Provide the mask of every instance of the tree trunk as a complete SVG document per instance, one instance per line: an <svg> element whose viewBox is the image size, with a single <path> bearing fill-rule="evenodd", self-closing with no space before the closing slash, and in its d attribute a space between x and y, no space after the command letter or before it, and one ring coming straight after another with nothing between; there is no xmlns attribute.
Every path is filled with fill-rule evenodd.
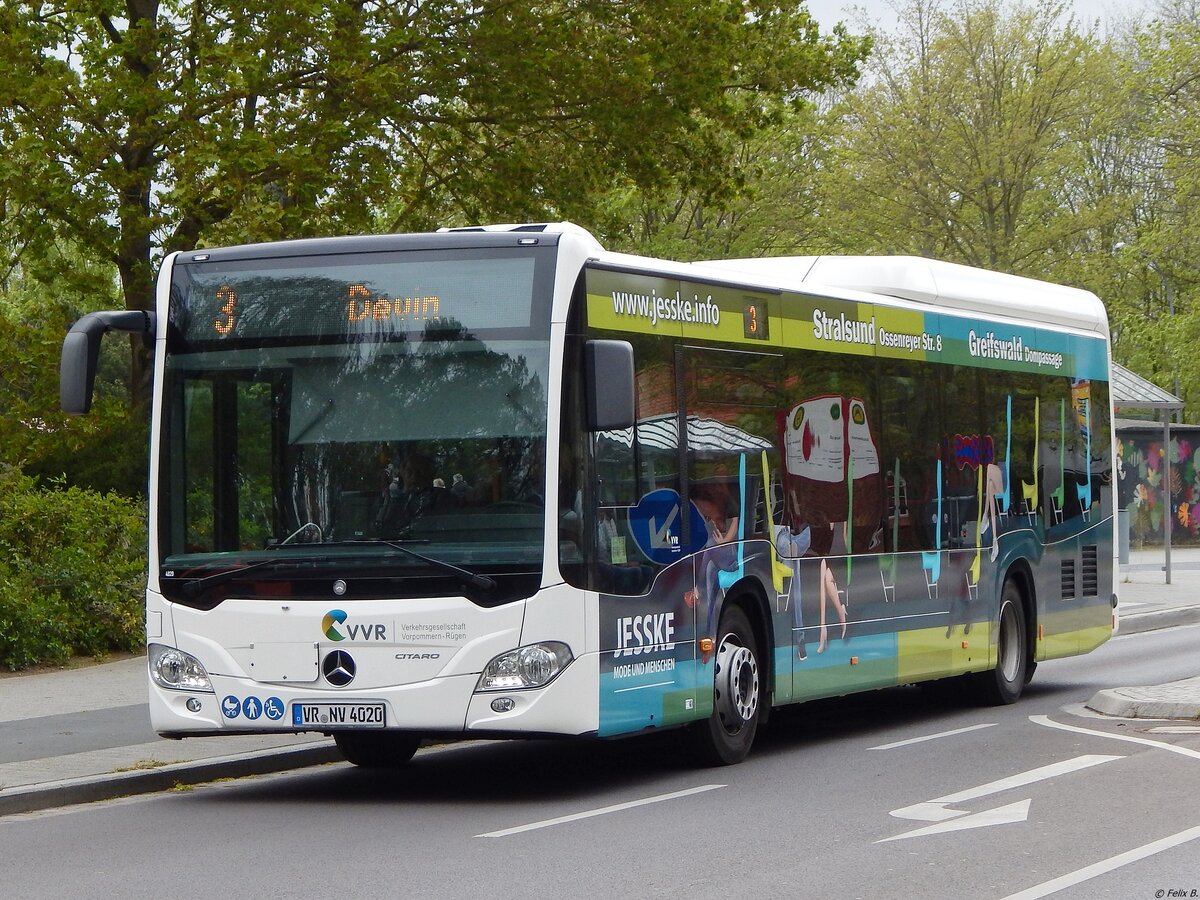
<svg viewBox="0 0 1200 900"><path fill-rule="evenodd" d="M151 263L153 222L151 204L158 148L153 117L147 108L130 116L128 132L119 153L123 168L117 188L120 232L117 263L126 310L154 310L154 276ZM130 26L122 41L125 69L146 86L148 95L154 95L159 59L156 52L157 40L137 39L136 35L148 29L156 32L159 0L126 0ZM151 336L135 335L131 337L130 401L133 410L148 409L153 369L153 340Z"/></svg>

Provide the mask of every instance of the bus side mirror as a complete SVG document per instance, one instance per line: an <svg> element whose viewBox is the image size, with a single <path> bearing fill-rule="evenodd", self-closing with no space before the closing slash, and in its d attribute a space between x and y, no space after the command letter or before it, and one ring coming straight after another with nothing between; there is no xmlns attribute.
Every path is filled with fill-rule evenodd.
<svg viewBox="0 0 1200 900"><path fill-rule="evenodd" d="M155 314L145 311L107 311L87 314L74 323L64 340L60 363L60 405L65 412L74 415L87 413L91 408L101 340L104 334L114 330L151 335L155 333Z"/></svg>
<svg viewBox="0 0 1200 900"><path fill-rule="evenodd" d="M604 340L591 340L586 342L584 349L586 388L586 427L590 432L630 428L635 424L635 393L634 358L632 345L626 341Z"/></svg>

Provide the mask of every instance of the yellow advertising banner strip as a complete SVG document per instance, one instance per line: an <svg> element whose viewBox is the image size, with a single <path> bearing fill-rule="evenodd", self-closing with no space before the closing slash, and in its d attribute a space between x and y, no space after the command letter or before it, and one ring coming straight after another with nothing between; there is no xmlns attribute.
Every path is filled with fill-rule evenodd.
<svg viewBox="0 0 1200 900"><path fill-rule="evenodd" d="M606 270L589 270L587 284L588 322L594 328L643 334L680 336L697 340L759 345L782 345L782 322L779 297L770 293Z"/></svg>
<svg viewBox="0 0 1200 900"><path fill-rule="evenodd" d="M792 292L780 293L631 272L589 268L586 275L589 324L599 329L686 338L702 342L794 348L852 355L935 362L1000 370L1103 379L1107 377L1107 358L1102 340L1080 338L1027 324L1004 326L977 318Z"/></svg>

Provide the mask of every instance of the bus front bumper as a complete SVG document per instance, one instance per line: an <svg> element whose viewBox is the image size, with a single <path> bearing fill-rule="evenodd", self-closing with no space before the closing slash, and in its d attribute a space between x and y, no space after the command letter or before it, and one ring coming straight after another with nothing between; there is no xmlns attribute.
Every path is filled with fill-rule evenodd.
<svg viewBox="0 0 1200 900"><path fill-rule="evenodd" d="M442 677L399 686L355 690L352 685L336 690L309 684L260 683L250 678L210 675L213 692L166 689L150 680L149 701L152 728L161 736L174 738L236 734L329 733L339 728L382 728L434 734L472 736L554 735L574 736L594 734L598 726L598 656L589 653L573 660L550 684L536 689L477 692L478 673Z"/></svg>

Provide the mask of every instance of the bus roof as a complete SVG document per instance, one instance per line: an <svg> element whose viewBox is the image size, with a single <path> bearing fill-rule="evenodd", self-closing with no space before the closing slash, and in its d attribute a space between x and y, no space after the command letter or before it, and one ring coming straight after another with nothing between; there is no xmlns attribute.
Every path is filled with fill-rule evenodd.
<svg viewBox="0 0 1200 900"><path fill-rule="evenodd" d="M825 286L937 305L956 311L979 313L986 316L1008 316L1107 334L1108 326L1105 308L1096 295L1083 289L926 258L909 256L804 256L702 261L695 266L716 269L759 282L768 282L781 289L812 292Z"/></svg>
<svg viewBox="0 0 1200 900"><path fill-rule="evenodd" d="M605 251L591 233L569 221L443 228L435 234L385 235L311 239L196 251L182 255L182 261L197 259L253 258L335 252L358 252L395 249L434 249L463 243L507 246L512 234L542 234L555 244L560 236L577 243L588 256L599 263L645 270L676 277L748 282L760 288L836 295L854 292L943 307L949 311L980 314L987 317L1004 316L1104 334L1108 333L1108 320L1103 304L1096 295L1083 289L916 256L800 256L712 260L684 263Z"/></svg>

